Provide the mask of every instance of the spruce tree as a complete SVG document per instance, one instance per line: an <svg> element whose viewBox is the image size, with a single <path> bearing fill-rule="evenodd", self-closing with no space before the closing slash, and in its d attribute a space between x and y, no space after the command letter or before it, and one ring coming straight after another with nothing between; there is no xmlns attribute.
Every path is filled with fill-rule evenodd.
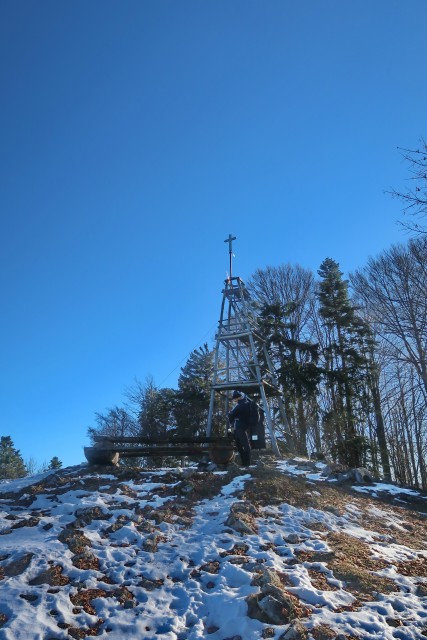
<svg viewBox="0 0 427 640"><path fill-rule="evenodd" d="M0 479L14 479L27 476L27 471L24 462L19 450L16 449L10 436L2 436L0 442Z"/></svg>
<svg viewBox="0 0 427 640"><path fill-rule="evenodd" d="M173 408L176 391L168 388L159 388L155 386L153 379L150 376L146 381L145 385L140 387L139 402L139 407L137 420L139 427L141 436L146 437L158 438L167 437L173 430L172 408Z"/></svg>
<svg viewBox="0 0 427 640"><path fill-rule="evenodd" d="M62 463L57 456L54 456L49 463L48 468L48 470L56 470L61 468L62 467Z"/></svg>
<svg viewBox="0 0 427 640"><path fill-rule="evenodd" d="M367 358L367 342L369 338L369 330L366 324L357 314L357 309L350 299L348 289L348 281L344 279L338 263L329 257L323 261L318 272L321 279L318 287L319 314L323 322L326 338L323 350L324 366L323 375L330 395L331 407L325 416L325 426L333 440L333 449L340 461L353 467L359 466L366 443L362 432L358 428L358 415L363 386L366 382Z"/></svg>
<svg viewBox="0 0 427 640"><path fill-rule="evenodd" d="M177 430L180 435L191 435L198 436L204 434L206 429L210 398L210 393L214 370L214 352L208 349L208 344L203 345L191 353L185 365L182 369L178 381L178 390L175 397L174 408Z"/></svg>
<svg viewBox="0 0 427 640"><path fill-rule="evenodd" d="M313 273L299 265L284 264L277 267L267 267L256 271L249 281L248 288L259 309L257 329L265 340L282 389L282 394L287 416L287 421L293 437L292 445L299 453L306 454L308 446L311 450L321 451L318 398L319 369L317 365L318 349L317 323L315 314L316 286ZM261 352L258 356L263 363L263 357Z"/></svg>
<svg viewBox="0 0 427 640"><path fill-rule="evenodd" d="M275 365L277 375L282 388L286 411L294 438L297 453L307 456L307 431L308 419L314 420L313 409L316 405L316 397L320 375L320 371L317 365L318 355L318 345L307 341L301 340L291 319L295 303L284 305L278 301L272 304L265 303L261 310L258 320L258 330L264 339L271 358ZM258 355L262 360L262 352Z"/></svg>

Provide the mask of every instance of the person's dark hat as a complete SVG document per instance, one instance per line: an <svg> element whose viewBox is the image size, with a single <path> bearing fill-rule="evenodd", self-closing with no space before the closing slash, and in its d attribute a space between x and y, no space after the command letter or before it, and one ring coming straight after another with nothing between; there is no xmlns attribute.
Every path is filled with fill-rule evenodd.
<svg viewBox="0 0 427 640"><path fill-rule="evenodd" d="M243 394L239 391L238 390L234 390L232 396L233 400L235 398L241 398Z"/></svg>

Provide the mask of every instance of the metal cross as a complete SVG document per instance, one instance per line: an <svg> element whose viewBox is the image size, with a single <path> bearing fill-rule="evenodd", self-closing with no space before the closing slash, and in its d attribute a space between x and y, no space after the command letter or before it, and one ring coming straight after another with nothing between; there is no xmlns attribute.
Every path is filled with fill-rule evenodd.
<svg viewBox="0 0 427 640"><path fill-rule="evenodd" d="M229 235L228 239L224 240L225 243L229 242L229 248L230 268L230 281L231 283L232 273L232 255L233 257L232 248L232 241L238 239L230 234Z"/></svg>

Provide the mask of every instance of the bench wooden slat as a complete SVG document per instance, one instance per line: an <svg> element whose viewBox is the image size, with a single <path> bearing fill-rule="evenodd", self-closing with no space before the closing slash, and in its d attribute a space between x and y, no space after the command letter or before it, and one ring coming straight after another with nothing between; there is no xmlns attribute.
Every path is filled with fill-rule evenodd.
<svg viewBox="0 0 427 640"><path fill-rule="evenodd" d="M103 463L108 464L113 455L127 457L169 457L192 456L208 456L219 461L223 459L229 460L233 457L234 442L232 437L190 437L182 436L174 438L162 438L157 439L133 437L114 437L94 436L95 447L85 447L85 455L90 463ZM136 446L125 446L127 445L138 445Z"/></svg>
<svg viewBox="0 0 427 640"><path fill-rule="evenodd" d="M232 438L228 437L212 436L213 437L201 436L197 437L191 436L182 436L170 438L154 438L156 439L145 437L121 437L99 436L93 436L93 441L99 443L104 442L109 443L124 444L159 445L172 445L174 446L178 444L223 444L232 442Z"/></svg>
<svg viewBox="0 0 427 640"><path fill-rule="evenodd" d="M207 448L193 447L140 447L136 448L128 447L121 447L115 446L107 450L128 457L160 456L192 455L208 455L209 451Z"/></svg>

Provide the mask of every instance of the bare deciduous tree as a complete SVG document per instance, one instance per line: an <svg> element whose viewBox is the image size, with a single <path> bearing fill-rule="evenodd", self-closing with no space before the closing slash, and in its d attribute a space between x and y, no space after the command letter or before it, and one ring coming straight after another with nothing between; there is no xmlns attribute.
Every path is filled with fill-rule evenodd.
<svg viewBox="0 0 427 640"><path fill-rule="evenodd" d="M425 267L427 263L427 240L422 238L408 242L407 246L395 245L375 259L370 259L365 269L356 272L351 278L352 285L363 300L379 332L387 343L389 356L397 362L407 364L414 368L422 381L427 399L427 298L425 293L427 289L427 275Z"/></svg>
<svg viewBox="0 0 427 640"><path fill-rule="evenodd" d="M427 289L427 238L423 236L402 245L394 246L375 259L370 259L366 268L350 277L358 296L363 300L372 323L379 336L383 362L382 373L382 407L389 452L396 479L403 483L426 486L426 467L425 460L427 445L426 427L427 381L427 301L425 293Z"/></svg>
<svg viewBox="0 0 427 640"><path fill-rule="evenodd" d="M403 223L405 227L412 231L423 234L427 233L427 227L415 220L422 219L427 215L427 144L423 138L418 149L401 149L402 156L409 166L411 185L406 191L400 191L393 189L390 192L392 196L402 201L404 206L403 210L405 214L412 216L414 222L407 222Z"/></svg>

